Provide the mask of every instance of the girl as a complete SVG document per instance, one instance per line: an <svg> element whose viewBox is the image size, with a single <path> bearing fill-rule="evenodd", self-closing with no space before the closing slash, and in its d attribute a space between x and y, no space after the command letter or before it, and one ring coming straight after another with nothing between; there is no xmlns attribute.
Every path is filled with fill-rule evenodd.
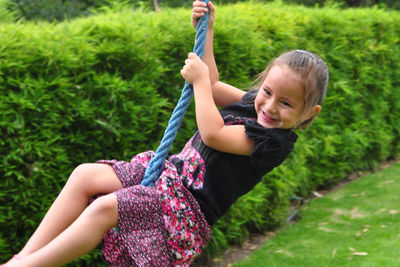
<svg viewBox="0 0 400 267"><path fill-rule="evenodd" d="M7 263L7 267L22 266L59 266L71 261L92 250L103 238L104 244L103 256L111 266L188 266L206 245L210 237L210 227L225 213L238 197L248 192L268 172L283 162L292 150L298 136L291 129L306 128L320 111L328 80L328 71L325 63L314 54L300 50L287 52L272 61L259 76L256 88L247 93L220 81L213 53L214 6L210 1L209 6L210 11L209 26L203 62L196 54L190 53L181 72L182 76L193 85L198 130L179 154L171 156L165 163L159 179L153 188L139 185L153 152L145 152L135 156L130 162L111 160L104 160L94 164L83 164L76 168L39 226L20 253ZM195 28L198 20L207 10L204 2L198 0L193 3L192 22ZM93 196L102 194L97 199L93 200Z"/></svg>

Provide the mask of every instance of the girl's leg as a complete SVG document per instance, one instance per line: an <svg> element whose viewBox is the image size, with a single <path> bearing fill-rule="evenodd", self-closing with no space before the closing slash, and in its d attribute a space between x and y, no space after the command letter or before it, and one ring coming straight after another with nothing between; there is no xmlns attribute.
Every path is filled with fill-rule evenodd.
<svg viewBox="0 0 400 267"><path fill-rule="evenodd" d="M102 164L82 164L73 171L64 187L50 208L37 229L19 254L21 258L41 248L47 244L70 225L82 212L88 205L89 198L100 193L107 194L118 190L122 188L122 184L110 165Z"/></svg>
<svg viewBox="0 0 400 267"><path fill-rule="evenodd" d="M7 265L7 267L21 266L28 267L49 267L60 266L69 262L87 253L96 247L99 243L107 230L118 225L118 206L116 194L110 194L97 199L88 207L82 213L69 227L49 243L40 249L24 257L20 261L15 261Z"/></svg>

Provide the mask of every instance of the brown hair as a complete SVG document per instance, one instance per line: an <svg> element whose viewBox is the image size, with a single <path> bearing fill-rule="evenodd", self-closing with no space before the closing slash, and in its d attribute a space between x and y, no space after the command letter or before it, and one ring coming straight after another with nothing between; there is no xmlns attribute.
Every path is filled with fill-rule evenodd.
<svg viewBox="0 0 400 267"><path fill-rule="evenodd" d="M263 72L259 74L253 84L252 89L255 92L250 101L254 102L256 95L256 93L261 86L268 74L271 68L276 65L282 65L287 66L296 73L297 73L303 78L304 84L304 90L305 96L303 113L309 112L316 105L322 105L326 93L329 76L328 68L325 62L317 55L311 52L303 50L294 50L292 51L286 52L271 61ZM304 129L309 126L315 116L297 125L297 128Z"/></svg>

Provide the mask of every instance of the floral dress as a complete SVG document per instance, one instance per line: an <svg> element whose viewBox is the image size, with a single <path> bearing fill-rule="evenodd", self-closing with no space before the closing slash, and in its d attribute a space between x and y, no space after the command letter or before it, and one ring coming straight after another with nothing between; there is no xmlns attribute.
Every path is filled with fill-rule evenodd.
<svg viewBox="0 0 400 267"><path fill-rule="evenodd" d="M109 230L104 237L103 258L112 266L189 266L195 257L199 255L206 245L210 237L210 228L196 200L188 190L187 185L197 188L202 186L202 178L205 172L204 162L198 152L191 145L190 139L180 154L173 156L169 159L179 158L184 164L178 173L177 167L169 160L165 160L162 172L154 187L147 187L140 185L149 162L154 155L154 151L149 151L138 154L130 162L113 160L101 160L97 162L111 165L122 183L124 188L116 192L118 201L119 221L118 228ZM196 179L192 176L196 172Z"/></svg>

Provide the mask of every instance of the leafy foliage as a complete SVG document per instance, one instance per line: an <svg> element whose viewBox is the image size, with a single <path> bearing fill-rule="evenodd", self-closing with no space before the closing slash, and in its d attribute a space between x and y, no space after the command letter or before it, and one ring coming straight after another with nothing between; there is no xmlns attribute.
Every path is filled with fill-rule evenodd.
<svg viewBox="0 0 400 267"><path fill-rule="evenodd" d="M7 2L3 1L5 0L0 0L0 23L11 23L16 21L16 16L17 18L16 12L8 10L10 9L8 8L7 7Z"/></svg>
<svg viewBox="0 0 400 267"><path fill-rule="evenodd" d="M400 4L398 1L386 0L284 0L285 3L292 4L303 4L307 6L339 6L347 8L350 7L369 7L378 6L383 8L387 8L400 9Z"/></svg>
<svg viewBox="0 0 400 267"><path fill-rule="evenodd" d="M4 260L21 248L36 227L75 166L83 162L92 162L102 158L115 158L129 160L134 154L157 147L183 84L179 71L187 54L193 47L194 32L189 23L190 9L165 9L160 13L122 8L117 12L111 8L95 16L54 24L44 22L30 23L3 23L0 32L0 151L1 203L5 203L0 208L0 258ZM376 9L355 9L343 10L332 8L315 9L274 4L246 4L219 6L215 36L215 53L222 80L244 88L256 74L263 70L268 60L289 49L306 49L317 53L329 63L331 79L322 113L307 131L299 133L300 137L294 152L284 164L269 174L247 195L239 200L230 211L213 229L213 236L206 254L213 255L230 244L240 242L251 231L263 231L278 226L288 214L289 196L296 195L305 197L315 188L329 186L354 171L376 168L378 162L400 154L400 88L399 13ZM178 152L196 129L193 106L188 111L171 153ZM78 261L80 265L99 266L98 250Z"/></svg>
<svg viewBox="0 0 400 267"><path fill-rule="evenodd" d="M192 1L184 0L96 0L74 0L70 1L60 0L0 0L0 16L2 13L1 9L6 9L13 12L18 19L31 20L61 21L73 18L86 16L95 13L99 9L121 5L125 5L135 9L138 8L149 10L155 10L156 6L165 7L191 7ZM218 0L217 4L231 4L239 2L269 2L280 1L287 4L299 4L309 6L334 6L346 8L349 7L367 7L378 6L384 8L400 9L400 2L389 0L251 0Z"/></svg>
<svg viewBox="0 0 400 267"><path fill-rule="evenodd" d="M28 20L37 20L58 21L63 20L66 18L70 18L89 14L91 8L95 8L100 6L106 3L106 1L80 0L67 1L61 0L3 0L0 2L0 6L6 7L9 10L11 10L17 14L19 18L22 18Z"/></svg>

